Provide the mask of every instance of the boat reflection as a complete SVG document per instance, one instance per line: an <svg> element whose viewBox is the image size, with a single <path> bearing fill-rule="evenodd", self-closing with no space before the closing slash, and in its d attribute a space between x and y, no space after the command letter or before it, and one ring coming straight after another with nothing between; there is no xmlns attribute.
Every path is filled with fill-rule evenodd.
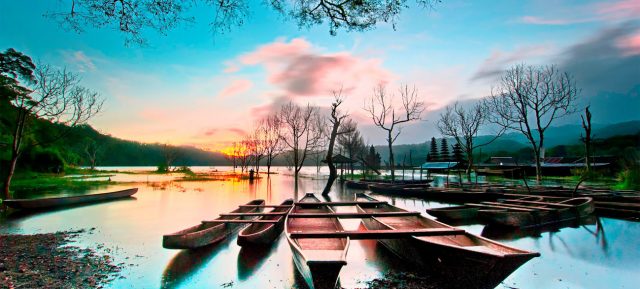
<svg viewBox="0 0 640 289"><path fill-rule="evenodd" d="M218 253L231 244L231 240L236 240L232 238L226 238L222 241L208 246L190 250L182 250L175 255L169 262L163 271L161 283L161 288L166 289L173 288L177 288L185 281L195 274L201 269L206 267L207 265Z"/></svg>
<svg viewBox="0 0 640 289"><path fill-rule="evenodd" d="M259 270L268 258L275 250L278 239L270 245L266 246L248 246L242 247L238 255L237 264L238 278L241 280L246 280Z"/></svg>

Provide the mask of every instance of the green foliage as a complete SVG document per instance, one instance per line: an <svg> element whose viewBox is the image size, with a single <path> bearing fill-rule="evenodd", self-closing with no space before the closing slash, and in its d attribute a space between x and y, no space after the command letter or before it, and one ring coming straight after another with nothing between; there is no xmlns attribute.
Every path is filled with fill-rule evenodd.
<svg viewBox="0 0 640 289"><path fill-rule="evenodd" d="M29 169L35 172L56 173L60 173L64 171L65 163L58 150L54 148L47 148L45 149L36 149L29 152L29 155L25 156L26 161L23 161L23 167L25 163L29 166Z"/></svg>
<svg viewBox="0 0 640 289"><path fill-rule="evenodd" d="M622 171L618 173L618 178L619 182L615 189L632 189L636 190L640 189L640 167L636 167L634 168L629 168Z"/></svg>
<svg viewBox="0 0 640 289"><path fill-rule="evenodd" d="M169 167L163 162L159 164L158 163L156 172L161 173L165 173L169 172Z"/></svg>

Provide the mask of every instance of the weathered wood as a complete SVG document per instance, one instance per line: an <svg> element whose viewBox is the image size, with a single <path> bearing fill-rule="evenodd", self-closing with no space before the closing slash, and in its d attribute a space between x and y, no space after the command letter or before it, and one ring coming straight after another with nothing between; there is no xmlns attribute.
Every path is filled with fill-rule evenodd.
<svg viewBox="0 0 640 289"><path fill-rule="evenodd" d="M367 205L376 205L387 204L387 202L383 201L361 202L350 201L347 201L343 202L316 202L318 203L310 202L298 202L294 203L294 205L299 206L346 206Z"/></svg>
<svg viewBox="0 0 640 289"><path fill-rule="evenodd" d="M254 213L255 212L247 213L223 213L219 215L221 216L274 216L285 215L289 212L288 211L286 212L274 212Z"/></svg>
<svg viewBox="0 0 640 289"><path fill-rule="evenodd" d="M293 206L291 205L241 205L238 207L247 208L290 208Z"/></svg>
<svg viewBox="0 0 640 289"><path fill-rule="evenodd" d="M503 200L506 202L510 202L528 204L533 204L550 206L561 207L574 207L574 205L564 204L559 203L543 202L536 201L516 200Z"/></svg>
<svg viewBox="0 0 640 289"><path fill-rule="evenodd" d="M494 205L484 204L471 203L467 203L464 205L470 206L487 208L498 209L509 209L517 211L528 212L533 212L537 210L532 209L528 209L511 207Z"/></svg>
<svg viewBox="0 0 640 289"><path fill-rule="evenodd" d="M444 229L427 229L405 230L379 230L357 231L318 232L291 232L291 238L343 238L348 237L355 240L372 239L388 239L405 238L413 236L433 236L456 235L465 234L465 231L461 229L451 229L448 228Z"/></svg>
<svg viewBox="0 0 640 289"><path fill-rule="evenodd" d="M494 202L482 202L482 204L495 205L503 206L508 207L518 208L531 209L547 211L556 211L557 209L552 208L544 207L529 205L523 205L506 203Z"/></svg>
<svg viewBox="0 0 640 289"><path fill-rule="evenodd" d="M382 217L419 216L421 212L386 212L364 213L353 213L343 212L341 213L292 213L287 216L290 218L359 218Z"/></svg>
<svg viewBox="0 0 640 289"><path fill-rule="evenodd" d="M280 221L276 220L249 220L236 219L232 220L207 220L201 222L203 223L277 223Z"/></svg>

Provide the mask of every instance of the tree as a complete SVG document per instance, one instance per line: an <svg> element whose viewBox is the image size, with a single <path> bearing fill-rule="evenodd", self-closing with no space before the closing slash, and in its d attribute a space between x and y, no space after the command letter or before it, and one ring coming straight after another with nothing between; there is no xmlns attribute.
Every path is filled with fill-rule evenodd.
<svg viewBox="0 0 640 289"><path fill-rule="evenodd" d="M163 164L164 170L160 169L160 171L170 172L175 164L175 161L179 158L180 154L179 150L177 147L169 145L170 144L163 144L162 147Z"/></svg>
<svg viewBox="0 0 640 289"><path fill-rule="evenodd" d="M464 159L464 153L460 144L459 143L455 143L453 146L453 159L454 161L459 163L463 163Z"/></svg>
<svg viewBox="0 0 640 289"><path fill-rule="evenodd" d="M354 126L354 129L344 134L339 135L337 141L341 151L344 151L350 159L354 160L362 158L366 153L366 148L363 137L361 135L356 126ZM351 163L349 168L352 176L354 173L353 163Z"/></svg>
<svg viewBox="0 0 640 289"><path fill-rule="evenodd" d="M251 157L252 162L254 163L255 170L256 176L259 172L260 162L266 155L266 141L265 130L261 127L263 123L259 122L253 132L245 138L247 145L248 152Z"/></svg>
<svg viewBox="0 0 640 289"><path fill-rule="evenodd" d="M71 0L69 4L65 4L64 10L44 15L57 21L61 25L77 32L83 32L85 26L91 26L99 28L108 27L114 27L125 35L127 43L145 44L146 40L141 33L146 30L154 30L164 35L169 31L184 23L191 23L195 21L194 17L185 16L188 10L194 6L202 3L215 9L215 16L211 22L212 30L216 33L223 33L229 31L236 26L242 26L250 14L250 4L255 1L243 0L202 0L196 1L160 0ZM343 29L350 31L361 31L374 28L379 22L389 23L394 27L402 11L409 8L408 0L385 1L373 0L272 0L264 3L280 14L296 21L299 27L311 27L328 22L330 35L336 35L338 30ZM420 8L432 8L440 0L415 0L416 5Z"/></svg>
<svg viewBox="0 0 640 289"><path fill-rule="evenodd" d="M427 161L438 161L440 158L439 154L438 147L435 137L432 137L430 144L430 152L429 150Z"/></svg>
<svg viewBox="0 0 640 289"><path fill-rule="evenodd" d="M280 119L277 114L272 114L263 119L260 127L262 130L261 134L263 138L268 177L270 174L270 169L273 163L273 161L277 156L283 152L283 142L281 137L282 133L282 123Z"/></svg>
<svg viewBox="0 0 640 289"><path fill-rule="evenodd" d="M85 140L84 152L87 157L89 161L90 166L90 170L94 170L96 166L97 162L97 159L99 154L102 149L102 144L98 142L91 138L87 137Z"/></svg>
<svg viewBox="0 0 640 289"><path fill-rule="evenodd" d="M445 112L440 115L437 126L441 134L446 137L451 137L455 139L457 144L464 150L467 158L466 163L467 163L466 174L470 180L470 175L474 162L474 158L473 153L475 149L489 144L502 135L505 130L504 127L491 138L483 142L476 142L478 133L481 127L487 123L489 116L483 102L479 102L469 109L465 109L456 103L452 106L447 106Z"/></svg>
<svg viewBox="0 0 640 289"><path fill-rule="evenodd" d="M592 115L589 109L589 105L585 109L585 115L581 115L582 122L582 126L585 131L585 135L580 137L582 141L585 145L585 162L587 173L591 172L591 143L592 137L591 133L592 129L591 124L591 119Z"/></svg>
<svg viewBox="0 0 640 289"><path fill-rule="evenodd" d="M450 161L450 156L447 139L446 138L442 138L441 142L440 157L440 161L446 161L446 162Z"/></svg>
<svg viewBox="0 0 640 289"><path fill-rule="evenodd" d="M331 131L329 137L329 141L325 160L329 168L329 177L322 193L324 195L328 195L333 184L337 177L337 169L333 161L333 153L337 137L355 131L355 123L348 119L349 115L339 109L340 106L343 102L342 89L339 91L334 91L334 101L331 105L329 118L327 118L331 128Z"/></svg>
<svg viewBox="0 0 640 289"><path fill-rule="evenodd" d="M380 154L376 152L375 148L372 144L368 149L368 153L363 153L363 156L361 160L365 168L368 168L375 171L378 175L380 174L378 170L380 169L381 159Z"/></svg>
<svg viewBox="0 0 640 289"><path fill-rule="evenodd" d="M33 65L29 57L14 50L10 49L0 55L0 63L2 78L2 99L8 99L17 110L11 137L11 157L3 188L3 198L10 198L10 184L15 171L17 161L22 151L23 140L31 120L39 118L48 120L66 127L71 127L85 123L101 110L103 101L98 94L80 85L79 77L65 69L59 70L54 69L48 65ZM63 133L55 139L64 137ZM28 72L32 70L33 78ZM21 79L24 83L19 83Z"/></svg>
<svg viewBox="0 0 640 289"><path fill-rule="evenodd" d="M364 109L370 114L374 124L387 132L387 141L389 152L389 165L392 181L395 181L395 162L393 152L393 144L401 133L401 125L405 123L420 119L420 116L425 109L423 101L418 101L418 95L416 87L410 89L407 85L401 86L399 90L402 106L397 111L394 105L396 103L394 95L388 95L386 88L382 83L379 86L375 87L369 103L365 103Z"/></svg>
<svg viewBox="0 0 640 289"><path fill-rule="evenodd" d="M308 156L317 146L319 140L321 139L322 133L314 123L319 116L317 108L308 104L304 107L300 107L292 102L288 102L282 106L279 112L279 116L283 126L281 138L283 142L290 150L290 158L291 164L294 169L294 178L297 185L299 173L305 160Z"/></svg>
<svg viewBox="0 0 640 289"><path fill-rule="evenodd" d="M530 143L534 154L536 169L536 178L539 182L542 178L541 165L541 155L544 151L544 134L547 128L557 119L565 116L574 112L574 103L579 91L572 76L566 72L560 72L554 65L542 66L532 66L521 64L511 68L502 75L499 82L485 102L485 108L491 112L490 117L491 122L505 129L509 129L522 133Z"/></svg>

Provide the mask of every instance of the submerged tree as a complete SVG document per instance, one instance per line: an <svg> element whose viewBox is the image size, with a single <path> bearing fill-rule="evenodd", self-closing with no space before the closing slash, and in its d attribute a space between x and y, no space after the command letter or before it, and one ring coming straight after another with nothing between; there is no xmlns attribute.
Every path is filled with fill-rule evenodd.
<svg viewBox="0 0 640 289"><path fill-rule="evenodd" d="M213 31L221 33L230 31L233 27L242 26L251 13L250 3L255 6L258 1L240 0L199 0L189 1L167 0L71 0L66 2L62 10L45 14L45 16L55 19L62 25L77 32L84 32L86 25L98 28L114 27L126 36L126 41L143 44L146 40L142 33L146 30L155 30L163 35L182 24L195 22L195 18L187 15L188 10L198 5L209 6L215 10L214 20L210 21ZM384 1L374 0L273 0L262 3L283 15L296 21L301 29L328 23L330 35L335 35L340 28L349 31L361 31L374 28L379 22L390 23L394 28L402 11L411 8L407 0ZM440 0L414 0L415 5L419 8L431 8Z"/></svg>
<svg viewBox="0 0 640 289"><path fill-rule="evenodd" d="M467 164L466 173L469 179L474 162L473 152L477 148L488 145L502 135L505 130L504 127L492 137L482 142L477 141L477 137L481 127L487 123L489 116L484 104L481 102L466 110L457 103L452 106L447 106L445 112L440 115L437 126L441 134L446 137L451 137L455 139L457 144L463 149L467 157L466 162Z"/></svg>
<svg viewBox="0 0 640 289"><path fill-rule="evenodd" d="M10 147L11 155L3 188L3 198L10 198L10 184L13 177L18 159L21 154L25 135L32 120L37 119L44 119L67 127L71 127L85 123L102 109L102 101L99 94L81 86L79 77L65 69L59 70L47 65L35 66L29 57L12 49L8 49L5 53L0 53L0 91L2 95L1 100L8 101L16 108L15 120L13 124ZM63 138L62 134L56 138Z"/></svg>
<svg viewBox="0 0 640 289"><path fill-rule="evenodd" d="M589 105L585 109L585 115L581 115L582 122L582 126L586 134L580 138L585 145L585 162L587 173L591 172L591 143L592 139L591 130L592 132L591 121L592 115L589 109Z"/></svg>
<svg viewBox="0 0 640 289"><path fill-rule="evenodd" d="M322 193L324 195L328 194L334 182L337 178L337 169L333 161L333 154L336 140L339 136L355 131L355 123L350 120L348 114L340 110L340 106L343 102L342 90L338 91L334 91L334 101L331 105L330 114L328 118L327 117L331 130L328 139L329 139L325 161L329 168L329 177Z"/></svg>
<svg viewBox="0 0 640 289"><path fill-rule="evenodd" d="M415 87L409 89L408 85L401 86L399 90L400 96L401 107L394 106L397 102L393 94L389 95L385 86L381 84L375 87L369 103L365 103L364 109L368 112L374 124L388 133L386 138L389 152L389 168L391 173L392 182L395 180L395 161L393 151L393 144L401 133L401 125L405 123L420 119L420 116L425 108L423 102L418 100L418 93Z"/></svg>
<svg viewBox="0 0 640 289"><path fill-rule="evenodd" d="M265 160L266 158L267 171L268 177L270 174L270 170L272 165L275 158L282 153L284 148L284 144L281 137L282 133L282 122L277 114L272 114L264 118L259 126L262 130L261 135L263 139L264 150Z"/></svg>
<svg viewBox="0 0 640 289"><path fill-rule="evenodd" d="M534 154L536 169L536 177L539 182L542 178L541 163L541 155L544 151L544 133L555 120L575 112L574 104L579 91L573 78L569 73L559 71L556 66L531 66L522 64L514 66L503 74L499 82L485 102L485 107L490 113L490 121L503 128L512 130L522 133L530 143Z"/></svg>

